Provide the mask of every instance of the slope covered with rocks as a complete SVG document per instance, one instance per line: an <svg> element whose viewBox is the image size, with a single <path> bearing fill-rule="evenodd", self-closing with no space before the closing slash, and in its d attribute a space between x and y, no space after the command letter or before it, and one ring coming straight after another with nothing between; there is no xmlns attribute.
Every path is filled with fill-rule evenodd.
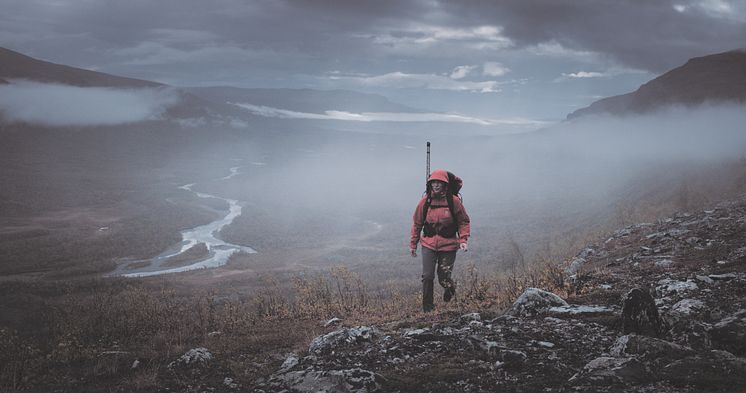
<svg viewBox="0 0 746 393"><path fill-rule="evenodd" d="M490 310L470 314L366 326L344 326L344 321L329 324L328 332L314 339L305 352L289 354L273 373L256 381L250 390L262 392L338 392L357 391L417 392L490 391L519 392L631 392L746 392L746 199L739 199L702 212L682 213L655 223L638 224L619 230L602 243L590 245L567 264L567 293L553 294L534 288L527 289L508 311Z"/></svg>

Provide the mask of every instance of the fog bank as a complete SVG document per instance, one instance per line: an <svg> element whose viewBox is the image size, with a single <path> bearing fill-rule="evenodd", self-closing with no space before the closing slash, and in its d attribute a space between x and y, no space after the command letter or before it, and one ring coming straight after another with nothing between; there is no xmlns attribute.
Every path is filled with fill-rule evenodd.
<svg viewBox="0 0 746 393"><path fill-rule="evenodd" d="M54 126L80 126L115 125L159 118L167 109L177 103L179 99L176 92L166 89L118 89L102 87L79 87L57 84L49 84L26 81L15 81L10 84L0 86L0 112L7 121Z"/></svg>

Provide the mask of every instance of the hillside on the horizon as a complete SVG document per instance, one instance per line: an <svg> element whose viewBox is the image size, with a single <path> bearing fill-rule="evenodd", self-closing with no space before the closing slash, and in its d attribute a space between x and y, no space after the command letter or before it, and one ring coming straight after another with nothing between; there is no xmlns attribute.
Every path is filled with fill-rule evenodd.
<svg viewBox="0 0 746 393"><path fill-rule="evenodd" d="M217 102L245 103L301 112L320 113L330 110L336 110L352 112L422 112L420 110L396 103L381 95L345 90L328 90L277 88L242 88L226 86L216 86L214 87L201 87L185 88L188 92L205 99Z"/></svg>
<svg viewBox="0 0 746 393"><path fill-rule="evenodd" d="M6 84L15 79L21 79L47 83L54 83L82 87L113 87L122 88L165 87L166 85L160 83L138 79L123 77L54 63L41 60L4 48L0 47L0 84Z"/></svg>
<svg viewBox="0 0 746 393"><path fill-rule="evenodd" d="M63 65L36 59L8 49L0 47L0 85L12 84L17 81L25 81L85 88L142 89L169 89L178 97L178 101L165 112L166 119L206 118L219 119L234 118L249 122L257 116L253 112L233 105L237 103L268 107L299 112L320 113L331 110L354 112L402 112L415 113L423 111L390 101L382 95L343 90L290 89L274 88L241 88L226 86L182 88L151 81L125 77ZM4 110L0 106L0 116Z"/></svg>
<svg viewBox="0 0 746 393"><path fill-rule="evenodd" d="M721 102L746 103L746 50L740 49L721 53L693 58L681 66L671 70L639 87L635 92L604 98L593 103L588 107L576 110L568 115L566 119L572 119L591 114L603 114L622 115L647 113L671 105L697 106L707 102L717 103Z"/></svg>

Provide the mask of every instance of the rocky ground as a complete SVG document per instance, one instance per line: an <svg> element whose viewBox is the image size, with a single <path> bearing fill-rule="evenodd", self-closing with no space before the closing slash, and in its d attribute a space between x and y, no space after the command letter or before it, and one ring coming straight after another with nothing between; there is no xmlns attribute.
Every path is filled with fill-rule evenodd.
<svg viewBox="0 0 746 393"><path fill-rule="evenodd" d="M407 321L393 321L362 326L335 319L328 322L324 333L309 341L307 349L282 354L258 366L251 384L239 383L240 359L229 369L207 348L196 348L175 359L168 367L175 390L194 392L476 392L489 391L512 392L746 392L746 197L705 211L681 214L655 223L637 224L617 231L604 241L589 246L568 262L565 273L568 281L561 293L553 294L534 287L525 290L508 311L490 310L463 315L444 313L425 314Z"/></svg>
<svg viewBox="0 0 746 393"><path fill-rule="evenodd" d="M221 389L245 389L261 392L356 392L375 391L398 392L467 392L490 391L513 392L746 392L746 270L746 199L722 204L712 210L681 214L655 223L634 225L617 231L604 242L586 247L568 266L570 304L555 294L529 288L505 314L488 311L417 323L397 322L377 325L344 327L344 321L331 321L328 332L312 340L307 351L288 355L275 372L250 387L223 385Z"/></svg>

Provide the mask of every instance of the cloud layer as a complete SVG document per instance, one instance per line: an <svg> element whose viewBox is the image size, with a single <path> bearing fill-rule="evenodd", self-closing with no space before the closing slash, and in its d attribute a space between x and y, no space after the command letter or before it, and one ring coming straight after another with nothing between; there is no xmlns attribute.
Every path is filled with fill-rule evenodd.
<svg viewBox="0 0 746 393"><path fill-rule="evenodd" d="M739 0L666 0L643 2L632 0L586 2L547 0L492 0L456 1L434 0L327 1L321 2L280 0L263 2L178 0L120 2L113 0L88 1L56 0L53 7L46 0L5 0L0 20L2 46L50 61L181 86L231 85L241 87L266 87L355 89L383 94L411 107L426 101L432 110L465 112L463 108L509 108L529 113L529 117L561 118L574 109L590 104L589 96L607 96L628 93L657 75L696 57L743 47L746 34L746 2ZM509 74L512 79L527 81L524 85L505 88L503 78ZM636 70L637 74L608 72L615 69ZM468 113L475 116L490 115L486 110ZM332 72L353 77L329 78ZM418 92L401 94L401 86ZM559 78L573 83L553 84ZM586 78L595 72L604 77Z"/></svg>
<svg viewBox="0 0 746 393"><path fill-rule="evenodd" d="M54 126L79 126L112 125L135 122L157 118L169 107L178 102L178 96L175 92L165 89L117 89L98 87L78 87L55 84L47 84L15 80L14 84L0 85L0 112L7 121Z"/></svg>
<svg viewBox="0 0 746 393"><path fill-rule="evenodd" d="M464 123L486 126L495 125L530 126L540 127L548 123L540 121L522 118L488 119L478 118L452 113L411 113L369 112L355 113L343 111L331 110L326 111L322 114L316 113L300 112L264 106L255 105L244 103L234 103L238 106L247 110L256 115L275 118L288 119L331 120L365 122L431 122Z"/></svg>

